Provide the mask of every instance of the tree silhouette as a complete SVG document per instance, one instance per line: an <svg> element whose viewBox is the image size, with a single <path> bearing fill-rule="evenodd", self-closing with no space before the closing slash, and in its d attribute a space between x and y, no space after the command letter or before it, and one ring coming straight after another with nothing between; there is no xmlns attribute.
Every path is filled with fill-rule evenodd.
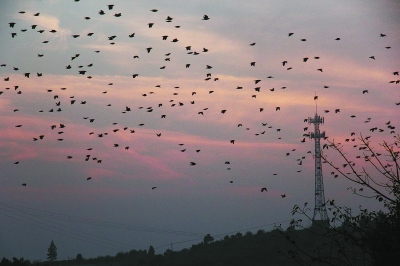
<svg viewBox="0 0 400 266"><path fill-rule="evenodd" d="M79 262L84 260L82 254L79 253L78 255L77 253L76 260L77 261Z"/></svg>
<svg viewBox="0 0 400 266"><path fill-rule="evenodd" d="M206 244L207 244L213 241L214 239L210 234L206 234L208 235L204 236L203 243Z"/></svg>
<svg viewBox="0 0 400 266"><path fill-rule="evenodd" d="M50 262L56 261L57 259L57 248L53 241L54 240L52 240L50 245L48 249L47 258Z"/></svg>
<svg viewBox="0 0 400 266"><path fill-rule="evenodd" d="M400 155L400 135L394 136L393 142L383 141L379 146L375 147L368 137L360 136L361 145L358 145L359 155L352 157L345 150L343 145L328 140L329 144L325 146L334 150L344 160L342 164L330 160L327 156L323 155L322 160L334 168L334 172L350 181L357 186L348 188L352 193L361 197L368 198L383 203L383 211L375 212L360 207L360 214L353 216L350 208L343 206L338 206L334 200L327 200L326 207L332 213L331 224L339 224L339 227L330 227L316 223L308 230L319 237L319 241L314 250L306 250L295 240L292 234L278 227L280 233L292 244L292 249L285 254L302 265L316 262L328 265L398 265L398 251L400 247L400 165L399 161ZM303 207L295 205L292 211L292 215L299 214L307 219L312 220L309 209L305 203ZM302 219L292 220L291 225L304 229Z"/></svg>
<svg viewBox="0 0 400 266"><path fill-rule="evenodd" d="M154 256L155 254L155 250L153 246L151 244L150 246L147 254L150 256Z"/></svg>

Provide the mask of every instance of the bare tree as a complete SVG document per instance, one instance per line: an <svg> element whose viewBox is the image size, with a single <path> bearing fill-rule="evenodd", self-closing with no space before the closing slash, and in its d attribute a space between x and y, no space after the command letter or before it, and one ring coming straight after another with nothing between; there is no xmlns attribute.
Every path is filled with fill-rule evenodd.
<svg viewBox="0 0 400 266"><path fill-rule="evenodd" d="M399 160L400 136L394 136L394 140L391 142L384 141L378 145L380 147L373 147L369 137L364 137L360 135L361 146L357 148L362 151L362 155L356 156L356 159L363 159L370 166L372 166L372 170L368 170L363 165L360 170L356 167L356 163L347 156L342 144L331 141L328 140L329 144L328 146L338 152L339 155L345 160L342 168L338 167L337 164L329 160L326 156L322 156L323 160L330 165L345 178L356 184L361 185L361 188L357 189L352 187L348 188L355 194L364 197L371 198L375 198L380 201L384 201L386 207L391 204L395 204L399 200L400 184L399 174L400 170ZM349 173L343 170L348 166L351 170ZM372 193L367 195L363 192ZM363 191L365 187L367 191Z"/></svg>
<svg viewBox="0 0 400 266"><path fill-rule="evenodd" d="M302 265L395 265L400 247L400 167L399 163L400 151L400 135L395 135L392 141L384 141L376 146L370 141L370 137L359 136L360 144L352 146L361 153L352 157L344 148L342 144L329 139L322 149L332 149L344 162L331 161L326 155L322 155L323 161L335 169L331 174L345 178L355 185L348 188L353 194L383 203L381 212L370 211L360 206L359 214L353 216L350 207L336 205L335 200L327 200L326 205L332 216L330 222L336 226L327 226L323 224L315 223L309 228L304 228L302 219L292 220L289 226L307 230L314 240L318 238L313 248L303 245L301 239L296 239L296 234L291 230L284 230L278 225L279 232L292 244L292 248L283 255L290 257ZM313 220L306 202L303 206L295 205L292 211L292 215L299 215L309 220Z"/></svg>

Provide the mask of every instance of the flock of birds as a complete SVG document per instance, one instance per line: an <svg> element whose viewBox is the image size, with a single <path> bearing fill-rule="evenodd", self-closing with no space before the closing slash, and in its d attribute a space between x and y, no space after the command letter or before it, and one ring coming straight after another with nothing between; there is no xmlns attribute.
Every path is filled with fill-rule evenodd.
<svg viewBox="0 0 400 266"><path fill-rule="evenodd" d="M57 34L57 30L53 29L49 30L44 29L37 25L26 25L22 22L10 21L7 26L11 30L9 38L24 42L24 32L35 31L42 40L41 45L52 45L46 33ZM46 89L54 101L54 106L36 110L40 113L59 113L63 111L64 106L91 105L89 101L71 96L66 100L68 104L61 100L62 96L57 93L55 89ZM80 62L81 52L70 55L70 61L65 63L65 71L71 75L80 75L90 80L95 78L91 73L91 69L96 64ZM175 107L196 104L195 100L189 102L179 101L172 99L160 102L154 107L139 107L125 106L120 112L126 114L138 109L142 112L151 113L157 113L161 119L168 119L166 112L159 115L159 110L166 106ZM95 138L103 138L111 134L122 132L132 135L146 125L142 122L136 126L121 126L117 123L112 123L113 129L109 132L98 132L94 130L86 133ZM25 66L14 66L12 62L0 62L0 73L9 73L13 71L28 79L37 78L46 78L46 73L39 72L21 71ZM15 84L13 79L9 76L4 76L2 89L0 91L0 97L8 97L13 91L20 95L24 92L19 85ZM116 11L117 5L109 4L98 11L96 16L112 16L117 19L124 16L124 12ZM59 142L65 141L63 135L68 129L68 124L62 122L57 124L49 124L48 126L56 137ZM396 135L396 126L389 121L382 127L374 126L370 128L371 133L376 132L388 132ZM91 147L86 147L87 154L81 159L87 162L92 161L100 165L104 160L94 154L95 149ZM212 65L206 64L204 81L220 81L221 77L214 76L214 69ZM184 51L189 55L198 56L208 52L213 49L204 47L198 51L194 50L192 45L184 46ZM265 135L268 129L273 130L280 134L281 128L276 128L266 122L261 122L259 126L266 129L252 133L256 136ZM251 98L256 98L261 91L263 78L254 78L254 93L251 94ZM153 52L153 47L149 46L141 53L132 56L132 60L144 60L145 55ZM82 38L96 36L97 32L86 32L88 33L73 34L69 37L77 41ZM168 64L173 58L172 53L168 52L163 59L165 65L159 66L160 71L168 68ZM298 140L303 144L310 136L309 131L313 131L313 127L305 126L302 131L307 132ZM307 155L311 158L313 153L310 149L306 154L299 155L296 161L300 168ZM49 136L44 133L39 135L31 136L33 142L45 141ZM121 36L111 35L105 40L111 45L116 45ZM84 115L83 118L89 125L103 118ZM179 38L172 38L168 35L161 35L160 40L175 43L179 42ZM128 144L114 143L111 148L127 150L131 148ZM30 13L21 10L18 15L41 17L41 12ZM198 116L205 116L210 109L206 107L196 110ZM289 71L294 69L288 60L282 60L282 66ZM306 63L312 60L320 60L319 56L303 57L302 62ZM213 19L207 15L198 18L200 24ZM355 132L352 132L345 142L356 142ZM186 152L185 143L177 143L180 152ZM128 32L125 38L136 38L139 36L134 32ZM151 97L156 91L141 93L140 97ZM243 125L245 123L237 123L236 127L250 131L250 128ZM132 79L141 79L141 73L131 73ZM156 23L150 22L146 25L150 30L156 27ZM231 170L231 163L228 159L223 163L227 166L227 170ZM164 21L168 23L174 22L174 18L167 16ZM395 78L388 83L400 84L400 79ZM14 109L13 112L19 112L24 109L24 105ZM199 162L189 161L188 166L197 166ZM366 89L360 92L360 96L368 94L370 90ZM290 157L297 149L292 149L285 154ZM274 111L279 112L284 106L274 106ZM295 38L295 33L291 32L287 34L287 38ZM228 139L229 143L233 145L237 143L237 139ZM153 84L155 90L160 89L163 84ZM256 68L256 61L251 61L248 66ZM219 112L224 115L232 110L223 109ZM392 71L393 77L399 77L399 71ZM37 53L38 58L46 57L46 53ZM267 187L261 187L259 192L268 192ZM93 180L96 176L87 176L85 180ZM102 50L94 50L93 53L101 55ZM259 107L258 112L264 112L266 107ZM335 108L334 113L341 113L341 108ZM83 20L88 21L93 18L86 15ZM362 146L354 144L354 148L362 150ZM191 68L193 64L188 62L184 67ZM320 67L314 70L323 73L324 69ZM191 96L195 99L197 91L192 91ZM152 9L147 12L158 13L158 9ZM377 60L376 56L370 55L368 59ZM249 43L250 48L256 46L256 42ZM16 124L15 128L22 128L24 124ZM67 154L66 159L70 160L75 157ZM154 137L162 137L164 133L160 132ZM101 94L107 94L110 90L104 89ZM112 87L115 83L111 81L106 85ZM329 89L331 85L323 85L323 89ZM243 90L243 86L237 86L235 90ZM338 177L337 172L330 172L334 177ZM215 90L209 90L208 95L214 94ZM376 37L385 38L386 34L381 34ZM274 79L274 76L266 76L265 79ZM15 161L14 164L22 164L24 161ZM322 149L329 149L328 145L324 144ZM196 148L194 152L199 153L202 149ZM306 42L307 38L301 38L300 42ZM274 92L276 88L269 88L269 92ZM364 123L370 123L372 119L368 118ZM338 37L331 41L339 41L342 39ZM181 25L175 25L174 28L179 29ZM314 100L318 101L318 96L314 95ZM114 103L109 103L106 107L111 107ZM281 198L285 198L287 194L281 194ZM175 92L172 96L177 96L179 92ZM324 110L324 113L328 113L332 110ZM282 85L281 90L288 89ZM61 91L68 90L64 86ZM27 186L28 181L21 184ZM385 49L392 49L389 45ZM152 190L158 187L153 185ZM400 101L394 104L400 105ZM282 139L279 134L278 139ZM235 182L230 179L230 183Z"/></svg>

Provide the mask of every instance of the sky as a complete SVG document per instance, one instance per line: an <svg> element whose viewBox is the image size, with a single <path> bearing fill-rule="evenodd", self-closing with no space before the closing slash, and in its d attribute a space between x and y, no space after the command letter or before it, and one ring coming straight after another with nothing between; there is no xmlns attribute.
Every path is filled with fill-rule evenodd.
<svg viewBox="0 0 400 266"><path fill-rule="evenodd" d="M378 150L379 142L392 140L400 125L400 83L392 82L400 79L394 72L400 71L400 2L392 0L276 1L263 0L123 1L0 0L0 257L45 260L51 240L58 246L58 260L73 258L79 253L85 258L109 255L153 246L160 255L168 248L179 250L199 242L208 233L218 239L237 232L272 230L275 225L288 226L294 204L314 203L314 141L303 135L315 130L304 119L315 116L316 110L326 120L320 127L329 140L343 143L347 155L352 158L358 155L359 135L368 136ZM323 164L325 198L350 207L356 214L360 206L380 210L381 204L351 194L348 188L356 186L341 176L335 178L331 173L335 169ZM331 149L323 149L324 155L340 166L344 161ZM358 169L369 166L361 160L355 162ZM395 129L387 129L388 120Z"/></svg>

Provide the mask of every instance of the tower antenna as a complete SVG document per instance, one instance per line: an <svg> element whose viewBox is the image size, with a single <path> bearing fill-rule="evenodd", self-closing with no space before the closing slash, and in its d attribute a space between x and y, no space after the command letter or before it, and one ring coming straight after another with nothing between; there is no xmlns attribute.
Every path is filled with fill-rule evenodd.
<svg viewBox="0 0 400 266"><path fill-rule="evenodd" d="M325 204L324 190L321 158L321 154L320 139L325 137L325 132L320 132L319 125L324 123L324 118L317 114L317 103L316 105L316 112L314 117L308 117L308 124L314 124L314 132L310 132L309 137L315 141L314 159L315 161L315 205L314 209L313 220L312 218L313 223L318 223L324 226L329 226L329 220ZM317 100L317 96L315 94L314 99Z"/></svg>
<svg viewBox="0 0 400 266"><path fill-rule="evenodd" d="M318 98L316 94L316 91L315 94L314 98L316 101L316 115L317 113L317 106Z"/></svg>

